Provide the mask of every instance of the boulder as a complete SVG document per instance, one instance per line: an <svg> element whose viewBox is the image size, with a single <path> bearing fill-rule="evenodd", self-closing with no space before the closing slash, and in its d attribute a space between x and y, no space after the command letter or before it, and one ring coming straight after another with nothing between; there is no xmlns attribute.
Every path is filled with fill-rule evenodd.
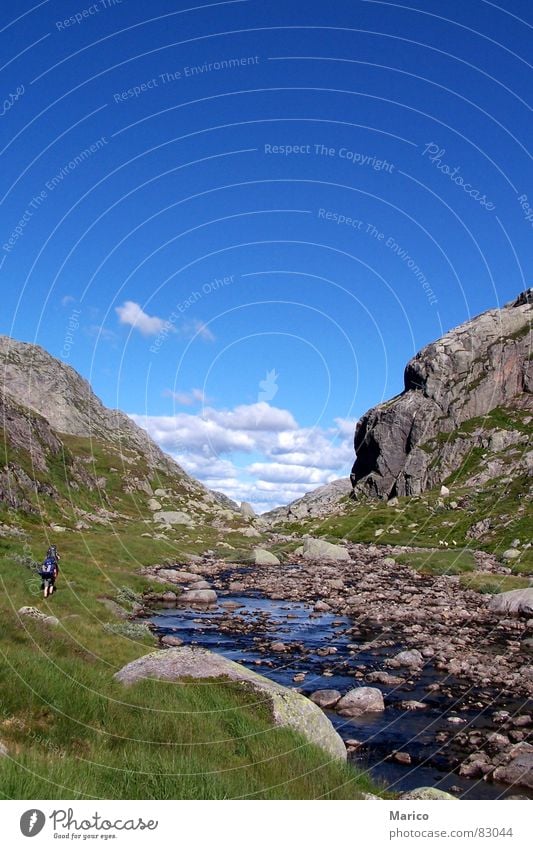
<svg viewBox="0 0 533 849"><path fill-rule="evenodd" d="M254 561L256 565L264 566L275 565L280 565L280 560L273 554L261 548L254 548Z"/></svg>
<svg viewBox="0 0 533 849"><path fill-rule="evenodd" d="M419 787L401 794L400 799L429 801L438 800L457 800L457 797L444 791L431 787Z"/></svg>
<svg viewBox="0 0 533 849"><path fill-rule="evenodd" d="M420 651L416 649L406 650L400 652L393 657L392 660L395 666L405 666L411 668L421 666L423 663L423 657Z"/></svg>
<svg viewBox="0 0 533 849"><path fill-rule="evenodd" d="M379 689L371 687L360 687L351 690L344 696L339 701L336 706L337 711L342 715L350 717L357 716L370 712L381 712L385 710L383 695Z"/></svg>
<svg viewBox="0 0 533 849"><path fill-rule="evenodd" d="M162 578L167 582L180 584L194 582L200 580L200 576L194 573L172 569L160 569L156 575Z"/></svg>
<svg viewBox="0 0 533 849"><path fill-rule="evenodd" d="M171 647L175 647L183 645L183 641L181 638L171 635L166 635L161 638L161 643L166 646Z"/></svg>
<svg viewBox="0 0 533 849"><path fill-rule="evenodd" d="M247 502L242 502L239 509L241 514L246 518L255 518L256 514L252 506Z"/></svg>
<svg viewBox="0 0 533 849"><path fill-rule="evenodd" d="M444 485L442 485L440 489L440 496L443 497L447 497L450 495L450 491L448 487Z"/></svg>
<svg viewBox="0 0 533 849"><path fill-rule="evenodd" d="M4 743L3 744L0 740L0 757L7 757L9 753L7 748Z"/></svg>
<svg viewBox="0 0 533 849"><path fill-rule="evenodd" d="M18 615L29 617L48 625L55 626L59 625L59 620L57 617L48 615L34 607L28 606L18 609Z"/></svg>
<svg viewBox="0 0 533 849"><path fill-rule="evenodd" d="M317 560L348 561L351 559L348 551L342 546L330 543L322 539L306 538L303 544L303 556L307 559Z"/></svg>
<svg viewBox="0 0 533 849"><path fill-rule="evenodd" d="M514 548L510 548L505 550L502 555L502 559L509 561L515 560L519 558L521 553L518 549Z"/></svg>
<svg viewBox="0 0 533 849"><path fill-rule="evenodd" d="M256 528L252 527L247 527L242 531L242 535L246 537L252 538L257 538L261 537L261 534Z"/></svg>
<svg viewBox="0 0 533 849"><path fill-rule="evenodd" d="M167 681L179 681L183 678L209 680L220 678L246 684L269 700L274 725L282 727L289 727L303 735L312 743L320 747L335 759L346 760L346 748L341 738L334 729L332 724L318 706L300 694L265 678L226 658L202 648L187 646L155 651L126 665L114 677L125 685L132 685L145 678Z"/></svg>
<svg viewBox="0 0 533 849"><path fill-rule="evenodd" d="M211 589L200 589L194 590L185 591L177 597L177 602L180 604L199 604L203 605L214 604L217 602L217 593Z"/></svg>
<svg viewBox="0 0 533 849"><path fill-rule="evenodd" d="M190 516L186 513L182 511L158 511L153 514L153 521L161 524L168 525L184 525L192 527L193 522Z"/></svg>
<svg viewBox="0 0 533 849"><path fill-rule="evenodd" d="M515 786L525 787L533 790L533 748L518 744L521 747L516 749L517 753L511 752L511 759L509 763L496 768L491 776L493 780L498 781Z"/></svg>
<svg viewBox="0 0 533 849"><path fill-rule="evenodd" d="M322 708L332 708L338 703L341 698L341 694L339 691L331 689L324 689L322 690L318 690L312 693L309 697L315 704Z"/></svg>
<svg viewBox="0 0 533 849"><path fill-rule="evenodd" d="M150 498L148 502L148 509L154 512L156 511L160 511L161 509L161 505L159 501L158 501L154 498Z"/></svg>
<svg viewBox="0 0 533 849"><path fill-rule="evenodd" d="M519 615L533 615L533 586L527 588L514 590L497 594L492 597L489 606L489 610L494 613L506 615L510 614Z"/></svg>

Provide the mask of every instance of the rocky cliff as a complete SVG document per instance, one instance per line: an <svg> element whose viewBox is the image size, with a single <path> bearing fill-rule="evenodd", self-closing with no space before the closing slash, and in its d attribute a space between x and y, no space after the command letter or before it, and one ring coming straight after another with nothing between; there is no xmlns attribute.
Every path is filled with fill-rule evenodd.
<svg viewBox="0 0 533 849"><path fill-rule="evenodd" d="M530 474L533 470L533 452L527 450L531 433L530 423L533 410L533 370L531 340L531 322L533 311L533 290L529 289L501 309L490 310L463 324L421 350L406 366L402 394L369 410L357 423L354 444L356 456L351 475L355 498L364 494L382 499L405 495L416 495L436 485L475 459L481 461L476 467L477 483L512 472Z"/></svg>

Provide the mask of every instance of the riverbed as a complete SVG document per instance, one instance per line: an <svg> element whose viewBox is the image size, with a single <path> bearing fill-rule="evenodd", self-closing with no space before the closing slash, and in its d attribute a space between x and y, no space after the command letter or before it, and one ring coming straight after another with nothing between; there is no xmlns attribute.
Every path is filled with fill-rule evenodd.
<svg viewBox="0 0 533 849"><path fill-rule="evenodd" d="M302 602L268 598L257 591L245 594L229 594L219 597L219 605L211 609L167 608L155 611L150 617L158 634L178 636L185 643L211 649L307 696L318 689L337 689L343 694L359 684L374 670L383 670L385 659L405 647L390 640L373 643L371 634L362 634L357 640L353 634L353 619L330 612L316 612L311 605ZM481 799L504 798L517 792L512 787L479 779L470 780L456 772L462 754L460 744L453 741L457 730L492 729L492 716L499 708L518 713L525 710L524 701L503 703L495 692L487 709L486 693L439 671L429 661L417 675L401 670L402 684L371 684L383 690L386 711L350 719L342 718L332 710L326 713L343 739L360 743L349 747L349 760L360 769L369 770L375 779L386 784L392 792L401 792L422 786L433 786L449 791L462 798ZM406 701L424 702L426 709L412 710L401 704ZM410 763L396 762L394 752L408 753ZM282 643L286 649L273 650L275 643ZM441 684L438 693L431 690L436 683Z"/></svg>

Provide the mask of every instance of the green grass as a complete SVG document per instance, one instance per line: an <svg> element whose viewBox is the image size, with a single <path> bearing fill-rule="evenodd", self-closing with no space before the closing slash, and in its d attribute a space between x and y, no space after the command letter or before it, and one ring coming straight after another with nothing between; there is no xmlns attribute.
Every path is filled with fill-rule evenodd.
<svg viewBox="0 0 533 849"><path fill-rule="evenodd" d="M407 565L421 573L435 575L456 575L473 571L476 564L473 554L467 550L447 550L438 550L438 551L399 553L396 557L397 562Z"/></svg>
<svg viewBox="0 0 533 849"><path fill-rule="evenodd" d="M144 526L127 523L80 534L65 533L57 540L63 558L58 593L45 602L38 593L38 583L22 562L23 558L38 558L47 542L27 518L19 518L28 533L27 543L0 538L0 613L3 625L0 636L0 738L12 756L0 759L0 792L4 798L30 799L135 798L173 799L280 798L360 798L362 792L376 792L375 783L342 762L331 762L327 754L293 731L274 727L266 703L258 703L257 695L232 682L174 682L145 681L126 689L112 677L124 664L154 649L154 636L139 631L132 637L127 624L116 619L99 599L110 597L129 609L137 594L154 585L136 571L143 564L176 560L176 545L139 537ZM19 621L15 611L28 604L59 617L61 625L55 629L25 617Z"/></svg>
<svg viewBox="0 0 533 849"><path fill-rule="evenodd" d="M481 593L494 594L505 592L517 589L523 589L528 587L529 583L528 579L513 576L501 575L493 575L480 572L461 576L460 582L463 587L467 589L472 589Z"/></svg>

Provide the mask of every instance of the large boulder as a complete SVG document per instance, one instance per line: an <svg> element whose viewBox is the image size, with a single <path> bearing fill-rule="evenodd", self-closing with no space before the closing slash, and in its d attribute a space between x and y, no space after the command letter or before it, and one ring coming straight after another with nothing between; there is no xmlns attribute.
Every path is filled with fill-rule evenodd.
<svg viewBox="0 0 533 849"><path fill-rule="evenodd" d="M453 795L434 787L419 787L401 794L400 799L405 800L419 800L423 801L444 800L457 800L457 797L453 796Z"/></svg>
<svg viewBox="0 0 533 849"><path fill-rule="evenodd" d="M351 690L337 702L336 709L341 715L349 717L359 716L366 713L373 712L383 712L385 708L382 692L377 688L369 687L360 687Z"/></svg>
<svg viewBox="0 0 533 849"><path fill-rule="evenodd" d="M523 588L494 595L489 604L489 610L497 614L510 615L533 615L533 587Z"/></svg>
<svg viewBox="0 0 533 849"><path fill-rule="evenodd" d="M264 566L273 565L280 565L280 560L273 554L264 549L260 548L254 548L254 561L256 565Z"/></svg>
<svg viewBox="0 0 533 849"><path fill-rule="evenodd" d="M185 646L152 652L126 665L115 675L116 679L126 685L131 685L142 679L157 679L165 681L179 681L184 678L208 680L220 678L246 684L269 700L274 724L278 726L287 726L304 735L309 741L325 750L333 758L346 760L346 751L344 743L320 708L300 694L265 678L222 656L198 647Z"/></svg>
<svg viewBox="0 0 533 849"><path fill-rule="evenodd" d="M305 538L303 545L303 555L305 559L320 560L343 561L348 561L351 559L347 549L339 545L330 543L321 539Z"/></svg>

